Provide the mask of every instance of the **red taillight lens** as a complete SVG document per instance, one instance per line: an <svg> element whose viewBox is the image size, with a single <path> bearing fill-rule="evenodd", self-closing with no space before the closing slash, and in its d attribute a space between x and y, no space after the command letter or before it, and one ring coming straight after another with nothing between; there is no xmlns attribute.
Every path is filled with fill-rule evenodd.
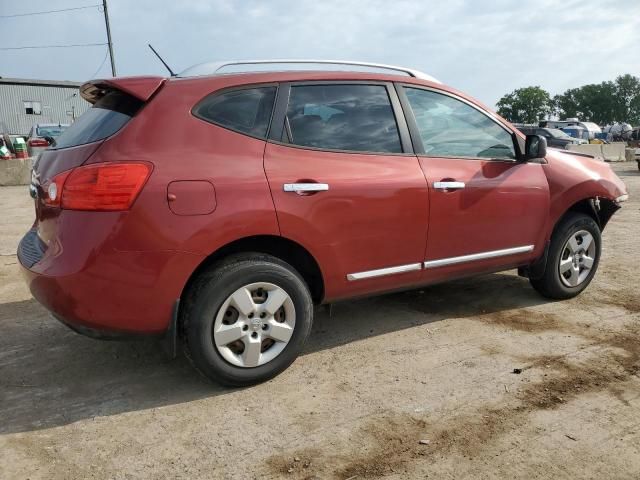
<svg viewBox="0 0 640 480"><path fill-rule="evenodd" d="M60 193L60 204L63 209L78 210L107 211L127 210L134 202L150 174L152 168L146 163L99 163L79 167L68 172L63 184L58 186ZM53 178L54 182L58 177Z"/></svg>
<svg viewBox="0 0 640 480"><path fill-rule="evenodd" d="M48 141L44 139L40 138L33 138L28 141L29 146L32 147L48 147L49 145Z"/></svg>

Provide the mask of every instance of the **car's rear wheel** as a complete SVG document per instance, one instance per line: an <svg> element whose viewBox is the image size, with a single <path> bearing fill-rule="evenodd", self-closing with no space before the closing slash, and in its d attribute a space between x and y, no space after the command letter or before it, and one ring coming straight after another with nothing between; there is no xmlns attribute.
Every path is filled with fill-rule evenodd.
<svg viewBox="0 0 640 480"><path fill-rule="evenodd" d="M196 279L186 296L182 320L187 355L198 370L207 377L217 382L232 386L243 386L257 383L270 379L288 367L300 353L311 329L313 314L313 307L310 293L304 281L292 266L274 257L262 254L242 254L231 257L216 265Z"/></svg>
<svg viewBox="0 0 640 480"><path fill-rule="evenodd" d="M601 250L601 232L595 221L589 216L579 213L571 213L562 219L556 228L551 239L544 276L537 279L530 279L532 286L545 297L556 299L566 299L576 296L588 286L596 272L599 262Z"/></svg>

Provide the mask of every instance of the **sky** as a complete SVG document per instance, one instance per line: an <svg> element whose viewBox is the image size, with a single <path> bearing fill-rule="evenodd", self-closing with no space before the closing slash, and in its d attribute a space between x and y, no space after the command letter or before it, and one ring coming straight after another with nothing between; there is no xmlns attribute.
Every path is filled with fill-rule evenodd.
<svg viewBox="0 0 640 480"><path fill-rule="evenodd" d="M553 95L581 85L609 80L627 72L640 77L640 0L400 0L388 1L368 0L108 0L117 75L166 74L164 68L147 47L150 42L176 72L201 62L236 59L301 58L357 60L406 66L421 70L491 106L504 94L521 87L539 85ZM102 7L41 15L6 18L2 16L99 4L103 0L0 0L0 75L9 77L81 81L111 75L106 46L47 49L1 50L9 47L107 42Z"/></svg>

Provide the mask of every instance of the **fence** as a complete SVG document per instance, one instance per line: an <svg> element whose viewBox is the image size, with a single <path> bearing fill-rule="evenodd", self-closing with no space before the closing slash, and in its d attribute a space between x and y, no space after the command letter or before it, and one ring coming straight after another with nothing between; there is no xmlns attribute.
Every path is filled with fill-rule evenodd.
<svg viewBox="0 0 640 480"><path fill-rule="evenodd" d="M614 142L616 143L604 144L582 144L578 145L572 144L569 145L569 150L590 155L604 159L604 160L612 162L625 161L625 155L626 143L622 142Z"/></svg>

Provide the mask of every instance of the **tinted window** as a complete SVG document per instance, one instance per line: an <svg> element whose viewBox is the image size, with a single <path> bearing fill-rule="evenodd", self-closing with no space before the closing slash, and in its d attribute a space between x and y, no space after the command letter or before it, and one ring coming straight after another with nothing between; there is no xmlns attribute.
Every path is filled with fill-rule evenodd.
<svg viewBox="0 0 640 480"><path fill-rule="evenodd" d="M267 133L275 97L276 87L262 87L258 88L237 90L219 94L213 94L206 98L196 106L193 112L198 117L221 126L254 136L265 138Z"/></svg>
<svg viewBox="0 0 640 480"><path fill-rule="evenodd" d="M54 146L55 149L76 146L101 140L117 132L132 118L142 105L140 100L118 91L112 91L104 96L83 114L58 137Z"/></svg>
<svg viewBox="0 0 640 480"><path fill-rule="evenodd" d="M552 137L562 139L571 139L571 137L564 132L558 129L547 129L548 134Z"/></svg>
<svg viewBox="0 0 640 480"><path fill-rule="evenodd" d="M61 125L57 126L40 126L36 128L36 132L37 136L42 137L48 136L51 137L57 137L61 135L67 127L66 125Z"/></svg>
<svg viewBox="0 0 640 480"><path fill-rule="evenodd" d="M292 86L287 113L288 127L283 134L284 140L297 145L325 149L388 153L401 153L402 149L397 126L386 87L377 85L315 85L311 86Z"/></svg>
<svg viewBox="0 0 640 480"><path fill-rule="evenodd" d="M486 115L465 103L454 98L430 91L412 88L404 88L418 125L419 133L423 143L426 155L432 156L512 159L516 158L513 140L511 134L497 124Z"/></svg>

